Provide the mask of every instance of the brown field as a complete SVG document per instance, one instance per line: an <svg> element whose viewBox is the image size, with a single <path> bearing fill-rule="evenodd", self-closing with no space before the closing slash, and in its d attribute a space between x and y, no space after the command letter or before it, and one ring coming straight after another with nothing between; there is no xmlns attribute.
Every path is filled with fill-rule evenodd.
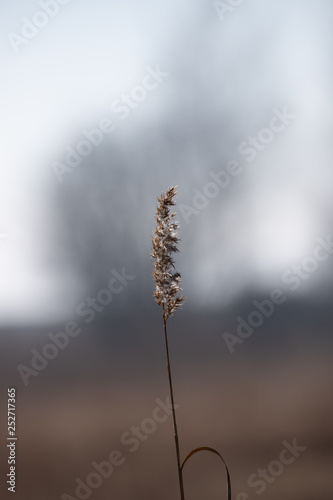
<svg viewBox="0 0 333 500"><path fill-rule="evenodd" d="M333 375L330 363L322 358L318 359L301 357L298 361L260 366L254 363L231 365L224 368L220 366L189 366L181 372L174 370L175 397L180 406L177 412L182 456L195 446L209 446L219 449L228 463L232 477L233 499L237 500L261 498L268 500L333 500L332 466L333 460L333 408L332 389ZM127 380L99 380L53 385L40 385L19 391L17 498L24 500L60 500L65 492L75 498L75 478L84 480L93 471L92 462L106 461L113 450L120 451L124 461L86 498L98 500L158 499L163 500L179 498L171 416L156 425L156 429L132 452L119 440L122 434L152 416L156 397L165 401L168 392L166 375L162 368L155 377L131 377ZM194 456L184 470L186 497L190 500L226 498L226 485L224 472L218 459L213 455L203 453ZM247 483L249 476L278 458L285 440L291 443L295 438L306 450L271 481L261 495Z"/></svg>

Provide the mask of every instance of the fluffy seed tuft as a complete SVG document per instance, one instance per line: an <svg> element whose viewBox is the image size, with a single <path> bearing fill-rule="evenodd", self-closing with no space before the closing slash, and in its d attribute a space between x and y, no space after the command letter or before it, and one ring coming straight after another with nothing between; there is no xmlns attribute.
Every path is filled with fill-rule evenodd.
<svg viewBox="0 0 333 500"><path fill-rule="evenodd" d="M155 216L156 227L152 237L152 256L154 260L154 266L153 275L156 285L153 295L157 304L163 306L163 315L164 323L183 304L185 297L179 295L181 279L181 274L175 271L174 262L172 254L178 251L177 244L179 240L177 233L180 224L175 220L176 212L170 212L171 207L175 205L174 198L177 193L177 186L169 187L159 198Z"/></svg>

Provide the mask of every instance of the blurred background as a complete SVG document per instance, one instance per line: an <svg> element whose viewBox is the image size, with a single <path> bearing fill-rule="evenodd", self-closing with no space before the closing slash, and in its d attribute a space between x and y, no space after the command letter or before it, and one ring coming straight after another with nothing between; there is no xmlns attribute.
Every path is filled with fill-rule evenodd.
<svg viewBox="0 0 333 500"><path fill-rule="evenodd" d="M7 499L6 398L8 386L17 389L17 497L21 500L179 498L171 416L162 423L150 422L158 399L165 403L168 390L161 310L153 301L152 261L149 257L157 196L169 186L178 185L176 213L180 224L180 250L176 260L187 302L168 323L170 350L182 457L195 446L212 446L222 453L230 468L234 499L332 500L333 418L332 322L333 260L332 239L332 90L333 4L327 0L253 0L245 2L203 0L120 2L110 1L17 0L1 4L1 154L3 178L0 187L1 407L3 496ZM195 455L183 471L188 499L219 498L226 488L224 473L216 457ZM125 461L98 484L76 492L78 478L87 485L94 463L106 461L113 450L120 450ZM306 450L273 476L282 449L294 440ZM140 425L143 438L134 452L120 438ZM255 487L248 478L267 468L269 478Z"/></svg>

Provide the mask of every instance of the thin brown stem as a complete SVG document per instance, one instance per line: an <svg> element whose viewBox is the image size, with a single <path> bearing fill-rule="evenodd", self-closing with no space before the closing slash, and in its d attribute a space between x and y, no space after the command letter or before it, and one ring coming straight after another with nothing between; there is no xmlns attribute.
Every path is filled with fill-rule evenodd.
<svg viewBox="0 0 333 500"><path fill-rule="evenodd" d="M177 459L177 463L179 479L180 492L181 500L185 500L183 482L181 463L180 456L179 442L177 426L175 410L174 401L172 380L170 362L168 343L167 332L167 327L166 325L167 321L165 317L165 309L163 304L163 317L164 331L166 350L167 362L168 376L170 393L172 409L174 432L175 443Z"/></svg>

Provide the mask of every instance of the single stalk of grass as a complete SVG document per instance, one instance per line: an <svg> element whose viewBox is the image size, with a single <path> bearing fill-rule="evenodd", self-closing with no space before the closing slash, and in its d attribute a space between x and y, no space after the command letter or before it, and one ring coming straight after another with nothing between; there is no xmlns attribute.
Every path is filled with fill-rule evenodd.
<svg viewBox="0 0 333 500"><path fill-rule="evenodd" d="M180 455L178 432L174 403L173 387L170 362L167 331L167 321L174 311L180 307L184 301L184 297L179 296L181 275L174 271L174 261L171 255L178 251L177 244L179 240L177 236L178 224L174 219L176 214L173 211L170 215L170 209L174 204L174 197L177 191L175 187L171 187L158 198L158 205L156 211L156 227L152 239L152 256L154 260L154 268L153 275L156 285L154 293L155 300L158 305L162 306L164 332L166 351L168 376L170 395L171 399L174 433L181 500L184 500L184 493Z"/></svg>
<svg viewBox="0 0 333 500"><path fill-rule="evenodd" d="M181 464L179 441L174 401L173 389L167 331L167 320L175 311L181 307L185 299L180 293L181 275L175 269L173 254L179 251L177 245L179 241L177 234L180 224L175 220L176 212L170 212L171 208L175 205L174 198L177 193L177 189L174 185L159 197L155 215L156 227L152 237L152 256L154 260L154 266L153 275L155 282L155 289L153 294L158 305L162 306L164 332L166 351L168 376L170 395L171 399L174 433L178 472L180 493L181 500L185 500L183 480L183 468L186 462L196 453L202 451L208 451L217 455L223 462L225 466L227 476L228 496L228 500L231 500L231 486L230 475L226 463L221 455L215 449L208 447L201 447L191 450L187 455Z"/></svg>

